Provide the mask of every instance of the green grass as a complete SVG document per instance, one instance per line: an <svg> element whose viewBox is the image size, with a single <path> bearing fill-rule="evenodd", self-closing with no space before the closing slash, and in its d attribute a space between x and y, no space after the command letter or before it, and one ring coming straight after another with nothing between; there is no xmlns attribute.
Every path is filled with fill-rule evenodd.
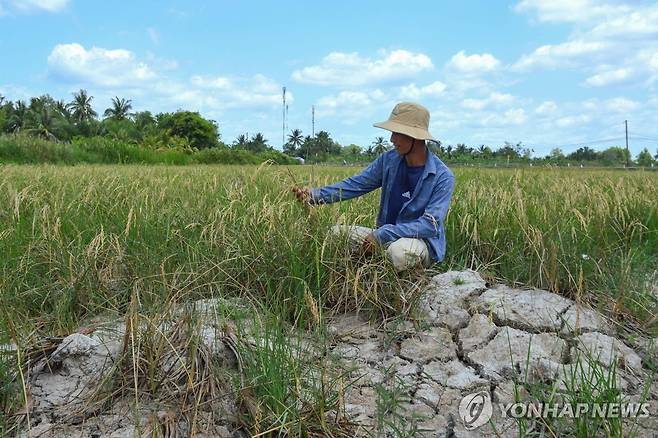
<svg viewBox="0 0 658 438"><path fill-rule="evenodd" d="M221 147L199 150L176 148L167 148L153 149L136 144L104 137L75 138L71 143L54 142L26 135L0 135L0 163L27 164L66 164L70 165L85 164L151 164L174 165L205 164L259 164L269 160L279 164L297 164L296 160L277 151L269 151L254 153L243 150L232 150Z"/></svg>

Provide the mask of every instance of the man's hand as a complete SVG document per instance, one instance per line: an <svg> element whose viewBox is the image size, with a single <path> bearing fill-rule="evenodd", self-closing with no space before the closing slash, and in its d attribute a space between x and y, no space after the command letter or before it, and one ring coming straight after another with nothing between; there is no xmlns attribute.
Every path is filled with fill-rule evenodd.
<svg viewBox="0 0 658 438"><path fill-rule="evenodd" d="M360 251L359 249L359 254L364 255L372 255L375 251L379 244L372 233L367 235L361 246Z"/></svg>
<svg viewBox="0 0 658 438"><path fill-rule="evenodd" d="M295 195L298 201L304 204L309 205L311 200L311 189L307 187L292 186L292 191Z"/></svg>

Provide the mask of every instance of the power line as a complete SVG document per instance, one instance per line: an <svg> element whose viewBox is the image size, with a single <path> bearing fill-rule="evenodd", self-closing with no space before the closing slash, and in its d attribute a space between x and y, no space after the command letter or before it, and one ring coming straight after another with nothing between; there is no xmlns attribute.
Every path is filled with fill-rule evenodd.
<svg viewBox="0 0 658 438"><path fill-rule="evenodd" d="M630 134L629 137L634 139L647 140L654 141L658 141L658 138L654 138L643 136Z"/></svg>
<svg viewBox="0 0 658 438"><path fill-rule="evenodd" d="M604 143L608 142L624 140L625 137L619 137L617 138L612 138L597 140L590 141L586 141L571 143L567 144L555 145L555 147L560 147L579 146L594 145L600 143Z"/></svg>

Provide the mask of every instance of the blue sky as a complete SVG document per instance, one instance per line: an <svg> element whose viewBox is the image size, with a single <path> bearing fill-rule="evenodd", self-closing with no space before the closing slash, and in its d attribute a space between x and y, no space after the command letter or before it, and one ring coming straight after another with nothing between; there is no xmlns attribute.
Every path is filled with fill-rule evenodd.
<svg viewBox="0 0 658 438"><path fill-rule="evenodd" d="M153 1L113 2L72 0L0 0L0 93L14 101L45 93L69 101L73 92L84 87L94 96L94 108L101 114L114 95L132 100L134 110L171 111L182 109L198 111L218 122L223 141L231 143L238 134L263 132L273 146L281 148L282 126L281 86L288 87L288 127L311 134L311 106L316 107L316 130L328 130L339 143L366 146L384 132L371 125L387 118L396 101L417 101L431 110L431 133L445 143L500 146L504 141L523 142L541 156L557 145L568 153L584 143L598 149L623 142L625 118L629 120L631 150L635 154L646 146L655 154L658 144L658 3L643 1L592 0L438 1L394 2L370 1L300 2Z"/></svg>

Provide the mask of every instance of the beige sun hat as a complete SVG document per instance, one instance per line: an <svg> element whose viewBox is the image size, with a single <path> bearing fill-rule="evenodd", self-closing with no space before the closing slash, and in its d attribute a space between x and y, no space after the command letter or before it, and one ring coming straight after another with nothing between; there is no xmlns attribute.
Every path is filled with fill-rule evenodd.
<svg viewBox="0 0 658 438"><path fill-rule="evenodd" d="M430 117L429 112L426 108L419 104L410 102L401 102L396 105L392 111L387 121L374 124L373 126L385 129L394 132L404 134L416 139L423 140L435 140L428 130Z"/></svg>

